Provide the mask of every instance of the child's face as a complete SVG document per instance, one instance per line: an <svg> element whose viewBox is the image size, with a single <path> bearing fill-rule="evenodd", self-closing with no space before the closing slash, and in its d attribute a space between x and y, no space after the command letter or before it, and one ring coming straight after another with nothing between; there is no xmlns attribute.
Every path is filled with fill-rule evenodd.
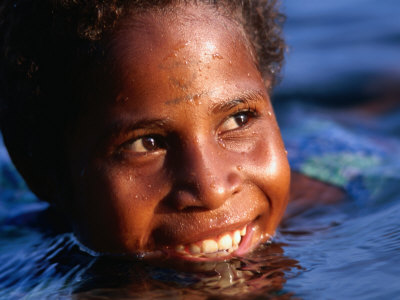
<svg viewBox="0 0 400 300"><path fill-rule="evenodd" d="M115 93L100 86L90 101L94 103L79 120L70 142L69 152L74 198L73 206L75 231L80 240L93 249L106 252L131 253L145 252L162 253L193 259L227 255L236 249L236 255L243 254L273 234L284 212L287 202L290 173L284 148L263 79L259 72L238 26L204 7L185 7L174 15L146 14L138 21L127 23L113 40L108 62L114 65L114 71L108 79L116 89ZM220 250L219 254L203 255Z"/></svg>

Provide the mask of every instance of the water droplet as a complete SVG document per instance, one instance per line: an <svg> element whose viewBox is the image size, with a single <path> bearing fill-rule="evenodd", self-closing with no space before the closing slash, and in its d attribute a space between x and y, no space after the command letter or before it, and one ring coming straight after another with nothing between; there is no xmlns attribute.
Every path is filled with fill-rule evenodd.
<svg viewBox="0 0 400 300"><path fill-rule="evenodd" d="M222 139L218 139L218 141L221 147L225 149L226 148L226 144L225 143Z"/></svg>
<svg viewBox="0 0 400 300"><path fill-rule="evenodd" d="M198 105L199 103L200 94L195 94L193 97L193 101L197 103Z"/></svg>
<svg viewBox="0 0 400 300"><path fill-rule="evenodd" d="M268 111L268 115L271 116L272 116L272 115L271 111Z"/></svg>
<svg viewBox="0 0 400 300"><path fill-rule="evenodd" d="M214 53L213 55L212 53L212 58L215 59L223 59L223 57L218 53Z"/></svg>

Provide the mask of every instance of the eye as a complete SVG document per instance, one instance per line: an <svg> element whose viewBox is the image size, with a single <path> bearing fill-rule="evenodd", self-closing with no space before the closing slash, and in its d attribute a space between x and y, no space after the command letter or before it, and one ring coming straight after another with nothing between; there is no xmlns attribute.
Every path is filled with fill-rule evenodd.
<svg viewBox="0 0 400 300"><path fill-rule="evenodd" d="M223 122L223 123L220 128L221 132L229 131L237 129L244 126L250 121L253 116L254 118L254 112L250 111L242 111L233 115Z"/></svg>
<svg viewBox="0 0 400 300"><path fill-rule="evenodd" d="M149 135L151 136L146 136L138 138L123 145L123 148L130 151L139 153L143 153L156 151L160 149L164 149L165 148L165 144L161 136Z"/></svg>

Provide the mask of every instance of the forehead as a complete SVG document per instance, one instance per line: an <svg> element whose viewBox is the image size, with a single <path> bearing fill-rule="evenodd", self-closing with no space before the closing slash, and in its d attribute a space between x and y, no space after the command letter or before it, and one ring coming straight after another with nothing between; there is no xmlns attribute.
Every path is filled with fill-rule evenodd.
<svg viewBox="0 0 400 300"><path fill-rule="evenodd" d="M210 5L200 4L196 5L192 4L188 4L161 10L151 10L139 13L133 13L124 18L117 30L111 44L114 51L123 52L127 55L134 53L140 54L141 50L164 51L172 46L179 50L175 42L185 41L208 42L220 40L224 42L239 42L248 44L243 27L236 19L233 12L228 18L229 13L225 10Z"/></svg>
<svg viewBox="0 0 400 300"><path fill-rule="evenodd" d="M234 65L239 66L244 70L257 68L251 47L247 40L242 26L232 19L228 19L213 7L203 5L197 6L190 5L173 9L167 12L153 11L127 17L119 28L111 43L110 57L117 74L125 87L130 84L136 88L150 80L172 85L188 92L185 88L196 85L197 79L201 79L203 85L207 75L202 76L202 72L213 77L223 75L228 80ZM137 78L144 79L138 83ZM204 70L205 66L209 70Z"/></svg>

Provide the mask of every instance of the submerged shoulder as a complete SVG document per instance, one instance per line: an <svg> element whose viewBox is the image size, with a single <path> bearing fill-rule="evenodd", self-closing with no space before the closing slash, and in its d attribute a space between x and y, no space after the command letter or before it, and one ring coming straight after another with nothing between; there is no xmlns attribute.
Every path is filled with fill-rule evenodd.
<svg viewBox="0 0 400 300"><path fill-rule="evenodd" d="M338 203L344 200L346 196L346 192L341 188L307 176L297 172L292 171L291 178L290 201L285 216L285 218L291 217L301 213L306 210L316 205L326 205Z"/></svg>

